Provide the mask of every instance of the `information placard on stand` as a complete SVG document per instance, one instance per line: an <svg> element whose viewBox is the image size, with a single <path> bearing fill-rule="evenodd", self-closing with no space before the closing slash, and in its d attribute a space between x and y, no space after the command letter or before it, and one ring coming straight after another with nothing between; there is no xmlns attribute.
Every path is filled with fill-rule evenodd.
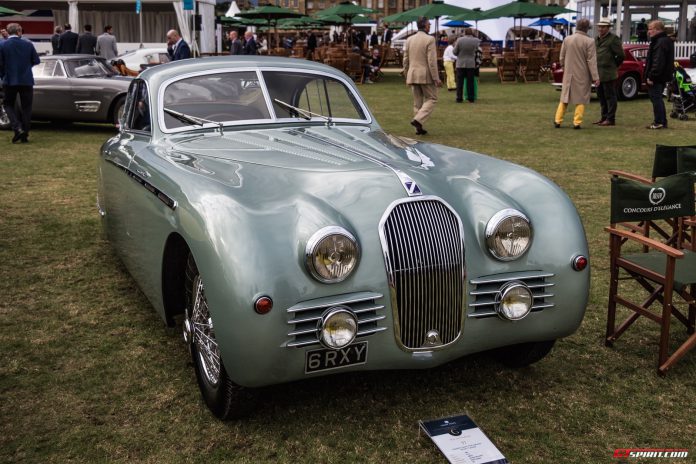
<svg viewBox="0 0 696 464"><path fill-rule="evenodd" d="M493 443L473 421L467 414L418 422L421 431L429 437L452 464L509 464L509 462Z"/></svg>

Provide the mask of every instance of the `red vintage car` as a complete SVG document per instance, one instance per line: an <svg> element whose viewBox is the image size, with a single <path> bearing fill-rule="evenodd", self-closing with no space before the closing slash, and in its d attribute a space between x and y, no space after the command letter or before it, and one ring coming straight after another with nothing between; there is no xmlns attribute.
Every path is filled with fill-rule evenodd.
<svg viewBox="0 0 696 464"><path fill-rule="evenodd" d="M647 92L647 85L645 81L644 70L649 47L647 44L624 44L625 57L624 61L618 70L618 78L619 82L618 91L618 98L622 100L629 100L635 98L639 92ZM554 80L553 85L560 89L563 78L563 69L557 64L553 72L553 76ZM690 67L689 59L678 59L677 61L686 68Z"/></svg>

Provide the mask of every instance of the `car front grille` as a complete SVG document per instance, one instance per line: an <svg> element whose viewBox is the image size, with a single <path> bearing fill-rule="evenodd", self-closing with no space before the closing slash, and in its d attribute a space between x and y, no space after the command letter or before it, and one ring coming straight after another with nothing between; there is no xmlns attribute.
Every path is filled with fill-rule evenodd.
<svg viewBox="0 0 696 464"><path fill-rule="evenodd" d="M554 307L554 303L549 300L555 295L551 291L554 284L551 279L555 276L551 273L533 272L479 277L470 281L469 318L484 318L497 316L495 299L497 295L504 286L510 282L521 282L528 286L532 292L533 298L532 313Z"/></svg>
<svg viewBox="0 0 696 464"><path fill-rule="evenodd" d="M395 325L395 336L406 350L428 350L454 342L461 332L465 274L464 263L463 234L460 220L450 207L441 200L434 197L419 197L400 201L392 205L380 222L380 234L392 296Z"/></svg>
<svg viewBox="0 0 696 464"><path fill-rule="evenodd" d="M379 313L384 309L384 305L376 302L384 296L378 293L368 292L360 292L316 299L299 303L287 309L289 317L288 323L292 328L288 335L290 339L284 346L291 347L302 347L320 344L318 337L318 325L324 313L330 308L340 306L347 308L354 313L358 320L358 331L356 338L366 336L386 330L386 327L380 327L377 322L386 319L384 315Z"/></svg>

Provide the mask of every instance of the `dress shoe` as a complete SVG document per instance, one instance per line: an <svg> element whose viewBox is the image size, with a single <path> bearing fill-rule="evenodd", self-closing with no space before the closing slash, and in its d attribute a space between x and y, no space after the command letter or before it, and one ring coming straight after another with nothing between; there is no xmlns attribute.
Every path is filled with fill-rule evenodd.
<svg viewBox="0 0 696 464"><path fill-rule="evenodd" d="M604 122L606 121L603 119L599 119L601 120L596 121L591 124L596 125L600 125Z"/></svg>
<svg viewBox="0 0 696 464"><path fill-rule="evenodd" d="M412 120L410 124L416 128L416 134L419 135L426 135L427 131L425 130L420 122L414 119L415 120Z"/></svg>
<svg viewBox="0 0 696 464"><path fill-rule="evenodd" d="M560 128L561 126L561 124L559 123L554 122L554 127L556 128Z"/></svg>
<svg viewBox="0 0 696 464"><path fill-rule="evenodd" d="M21 136L20 140L22 144L23 143L27 143L29 142L28 137L28 132L24 132Z"/></svg>
<svg viewBox="0 0 696 464"><path fill-rule="evenodd" d="M456 103L463 103L463 100L456 100Z"/></svg>
<svg viewBox="0 0 696 464"><path fill-rule="evenodd" d="M578 130L582 129L581 128L581 126L579 125L575 125L574 124L573 129Z"/></svg>
<svg viewBox="0 0 696 464"><path fill-rule="evenodd" d="M604 126L602 127L611 126L615 126L615 122L613 121L606 120L599 123L598 126Z"/></svg>
<svg viewBox="0 0 696 464"><path fill-rule="evenodd" d="M655 130L657 130L665 128L666 127L661 124L656 124L654 123L646 127L646 129Z"/></svg>
<svg viewBox="0 0 696 464"><path fill-rule="evenodd" d="M21 130L16 131L12 139L12 143L17 143L24 138L26 138L26 132L20 129Z"/></svg>

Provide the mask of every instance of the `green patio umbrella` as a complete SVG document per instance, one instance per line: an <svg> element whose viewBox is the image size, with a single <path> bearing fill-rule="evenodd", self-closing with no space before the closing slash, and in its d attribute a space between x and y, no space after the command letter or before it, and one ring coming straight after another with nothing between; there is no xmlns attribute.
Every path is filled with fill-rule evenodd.
<svg viewBox="0 0 696 464"><path fill-rule="evenodd" d="M480 8L475 8L470 10L466 13L458 14L459 15L450 16L450 20L461 21L475 21L475 29L479 30L478 29L478 21L481 20L490 19L485 16L487 14Z"/></svg>
<svg viewBox="0 0 696 464"><path fill-rule="evenodd" d="M417 20L419 15L412 15L409 11L405 11L398 13L382 18L381 22L386 23L409 23Z"/></svg>
<svg viewBox="0 0 696 464"><path fill-rule="evenodd" d="M20 12L4 7L0 6L0 17L5 16L15 16L19 15L23 16L24 14Z"/></svg>
<svg viewBox="0 0 696 464"><path fill-rule="evenodd" d="M345 19L349 19L355 16L360 15L368 14L377 13L375 10L348 2L342 2L321 12L321 16L337 15Z"/></svg>
<svg viewBox="0 0 696 464"><path fill-rule="evenodd" d="M433 0L432 4L427 4L416 8L405 11L409 16L424 17L430 19L435 19L435 32L437 36L438 28L439 18L443 16L447 16L451 17L455 15L467 13L471 12L471 10L453 5L447 4L440 0Z"/></svg>
<svg viewBox="0 0 696 464"><path fill-rule="evenodd" d="M262 26L267 24L267 21L262 19L254 19L235 17L221 17L220 22L226 25L237 26Z"/></svg>
<svg viewBox="0 0 696 464"><path fill-rule="evenodd" d="M315 17L316 20L321 22L326 25L342 25L346 24L346 20L342 17L337 15L326 15L322 14L317 14ZM357 24L371 21L366 16L360 15L356 15L350 19L348 24Z"/></svg>
<svg viewBox="0 0 696 464"><path fill-rule="evenodd" d="M322 22L317 19L306 16L299 18L293 18L283 19L278 21L278 27L282 29L304 29L321 28L326 26Z"/></svg>
<svg viewBox="0 0 696 464"><path fill-rule="evenodd" d="M260 19L265 20L268 27L273 27L276 38L276 44L279 45L279 36L277 30L277 24L278 20L286 18L297 18L305 16L301 13L288 9L272 5L264 5L256 8L238 13L237 17L252 19Z"/></svg>

